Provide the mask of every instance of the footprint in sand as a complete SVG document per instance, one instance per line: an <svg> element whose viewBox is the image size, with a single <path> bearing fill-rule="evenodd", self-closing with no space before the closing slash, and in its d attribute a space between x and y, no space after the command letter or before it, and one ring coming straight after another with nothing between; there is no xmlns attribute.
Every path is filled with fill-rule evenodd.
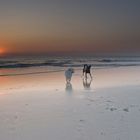
<svg viewBox="0 0 140 140"><path fill-rule="evenodd" d="M92 102L96 101L95 100L88 98L88 101Z"/></svg>
<svg viewBox="0 0 140 140"><path fill-rule="evenodd" d="M92 104L88 103L87 106L90 106Z"/></svg>
<svg viewBox="0 0 140 140"><path fill-rule="evenodd" d="M81 118L80 122L84 122L86 120L82 120Z"/></svg>
<svg viewBox="0 0 140 140"><path fill-rule="evenodd" d="M25 104L25 106L28 106L30 104Z"/></svg>
<svg viewBox="0 0 140 140"><path fill-rule="evenodd" d="M16 129L17 129L17 125L19 117L16 115L10 118L9 119L10 123L9 124L9 132L11 133L15 133Z"/></svg>
<svg viewBox="0 0 140 140"><path fill-rule="evenodd" d="M112 103L114 102L110 100L108 100L105 102Z"/></svg>
<svg viewBox="0 0 140 140"><path fill-rule="evenodd" d="M84 126L85 120L81 119L80 119L78 123L77 130L81 135L84 135Z"/></svg>
<svg viewBox="0 0 140 140"><path fill-rule="evenodd" d="M110 108L110 111L114 111L118 109L116 108Z"/></svg>
<svg viewBox="0 0 140 140"><path fill-rule="evenodd" d="M103 132L101 132L100 135L105 136L105 133Z"/></svg>
<svg viewBox="0 0 140 140"><path fill-rule="evenodd" d="M124 108L123 111L128 112L129 112L129 108Z"/></svg>

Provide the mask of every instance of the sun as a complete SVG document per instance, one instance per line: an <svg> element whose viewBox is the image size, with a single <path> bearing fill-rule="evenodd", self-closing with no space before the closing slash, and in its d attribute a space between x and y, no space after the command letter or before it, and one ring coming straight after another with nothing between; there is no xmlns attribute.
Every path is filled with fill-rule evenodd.
<svg viewBox="0 0 140 140"><path fill-rule="evenodd" d="M5 49L4 48L0 48L0 55L3 55L5 53Z"/></svg>

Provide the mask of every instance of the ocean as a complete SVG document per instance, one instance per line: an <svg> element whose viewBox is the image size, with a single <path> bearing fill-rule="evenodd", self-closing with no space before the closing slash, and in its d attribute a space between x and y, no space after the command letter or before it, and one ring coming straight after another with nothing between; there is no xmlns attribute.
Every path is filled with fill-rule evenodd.
<svg viewBox="0 0 140 140"><path fill-rule="evenodd" d="M136 56L138 57L93 57L91 56L87 57L81 56L83 57L67 57L43 56L32 56L28 57L22 56L24 57L1 57L0 60L0 76L11 75L12 75L11 71L8 70L11 70L18 69L20 75L24 68L25 70L26 68L26 73L22 73L25 74L32 74L34 73L30 70L29 72L28 69L31 68L35 68L36 69L40 71L36 71L35 70L34 74L42 72L46 72L47 71L41 71L40 72L41 68L46 68L48 73L49 72L54 72L59 70L63 70L67 68L68 67L79 68L83 67L84 64L88 64L92 65L92 68L114 67L129 66L140 66L140 57ZM8 73L5 72L9 71L8 72ZM3 72L4 70L4 74ZM15 73L14 75L16 75Z"/></svg>

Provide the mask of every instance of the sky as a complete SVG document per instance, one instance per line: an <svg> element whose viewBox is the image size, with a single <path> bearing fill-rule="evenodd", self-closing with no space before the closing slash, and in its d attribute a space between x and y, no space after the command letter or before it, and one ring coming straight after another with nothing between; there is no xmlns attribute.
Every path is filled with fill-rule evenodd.
<svg viewBox="0 0 140 140"><path fill-rule="evenodd" d="M83 54L87 55L89 54L93 55L98 54L109 54L140 55L140 0L23 0L1 0L0 3L0 54L4 54L22 55L27 54L31 55L42 54L51 54L70 55L74 54L76 55Z"/></svg>

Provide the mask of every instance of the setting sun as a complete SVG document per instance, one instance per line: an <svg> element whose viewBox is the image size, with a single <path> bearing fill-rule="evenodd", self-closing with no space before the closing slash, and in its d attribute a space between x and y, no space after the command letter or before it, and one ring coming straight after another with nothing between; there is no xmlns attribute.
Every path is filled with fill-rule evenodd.
<svg viewBox="0 0 140 140"><path fill-rule="evenodd" d="M1 48L0 49L0 54L4 54L5 53L5 49Z"/></svg>

